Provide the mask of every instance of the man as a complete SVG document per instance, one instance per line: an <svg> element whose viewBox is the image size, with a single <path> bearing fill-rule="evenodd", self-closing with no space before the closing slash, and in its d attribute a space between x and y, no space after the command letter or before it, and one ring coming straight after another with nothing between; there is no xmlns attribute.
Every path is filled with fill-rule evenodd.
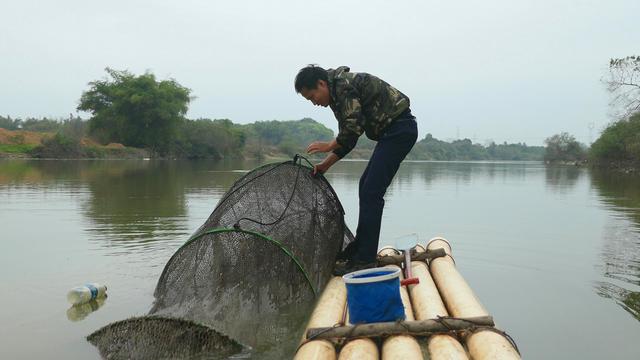
<svg viewBox="0 0 640 360"><path fill-rule="evenodd" d="M401 163L416 142L417 136L417 124L409 108L410 102L408 97L381 79L366 73L353 73L345 66L326 70L316 65L309 65L298 72L295 81L295 90L316 106L330 107L339 123L339 132L336 138L329 142L312 142L307 149L308 153L324 152L328 154L324 160L314 166L314 173L324 173L334 164L350 152L355 146L360 135L364 132L368 138L378 142L360 179L359 186L359 221L354 242L341 254L347 261L335 265L334 274L338 275L375 266L384 201L383 197Z"/></svg>

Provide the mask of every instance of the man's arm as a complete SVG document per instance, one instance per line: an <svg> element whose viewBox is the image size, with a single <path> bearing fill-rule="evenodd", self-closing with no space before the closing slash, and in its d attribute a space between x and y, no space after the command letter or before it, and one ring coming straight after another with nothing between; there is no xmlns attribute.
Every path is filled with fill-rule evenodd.
<svg viewBox="0 0 640 360"><path fill-rule="evenodd" d="M314 165L313 174L315 175L318 173L324 174L331 166L340 160L340 159L335 153L331 152L325 157L323 161L318 164Z"/></svg>
<svg viewBox="0 0 640 360"><path fill-rule="evenodd" d="M359 94L356 88L349 84L345 83L338 87L338 97L341 99L336 116L339 123L339 132L336 138L330 142L315 142L309 145L307 149L308 153L323 152L330 152L321 163L314 166L314 174L318 172L323 173L352 150L357 143L359 137L364 131L362 125L364 121L361 111L361 105L359 99Z"/></svg>

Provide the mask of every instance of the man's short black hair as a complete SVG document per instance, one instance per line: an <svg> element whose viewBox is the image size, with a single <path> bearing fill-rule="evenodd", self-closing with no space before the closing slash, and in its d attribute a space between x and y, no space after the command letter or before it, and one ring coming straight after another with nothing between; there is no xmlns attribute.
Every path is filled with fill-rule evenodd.
<svg viewBox="0 0 640 360"><path fill-rule="evenodd" d="M301 92L304 87L309 90L316 89L318 80L323 80L328 83L328 78L327 71L321 67L314 64L310 64L299 71L295 79L295 88L297 93Z"/></svg>

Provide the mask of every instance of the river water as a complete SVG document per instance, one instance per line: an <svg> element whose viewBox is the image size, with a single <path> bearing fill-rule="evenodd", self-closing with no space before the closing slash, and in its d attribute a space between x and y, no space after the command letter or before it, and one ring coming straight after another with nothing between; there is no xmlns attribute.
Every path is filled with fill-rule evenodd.
<svg viewBox="0 0 640 360"><path fill-rule="evenodd" d="M547 166L538 162L405 162L388 191L380 243L403 247L441 235L450 240L458 268L500 327L514 338L526 359L639 359L640 351L640 176L607 173L569 166ZM255 162L161 161L32 161L13 160L0 162L0 244L0 359L74 358L99 359L98 351L83 338L109 322L147 313L153 301L153 290L165 263L177 248L205 221L226 189L248 170L260 164ZM357 183L366 162L342 161L326 175L345 206L347 222L353 230L357 220ZM74 312L65 301L67 289L89 281L107 283L109 296L97 311ZM301 334L290 335L295 341Z"/></svg>

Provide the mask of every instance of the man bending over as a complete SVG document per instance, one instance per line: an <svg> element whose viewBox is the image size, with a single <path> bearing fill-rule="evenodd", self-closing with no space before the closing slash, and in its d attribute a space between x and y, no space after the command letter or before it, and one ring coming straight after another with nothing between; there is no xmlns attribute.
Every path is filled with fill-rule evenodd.
<svg viewBox="0 0 640 360"><path fill-rule="evenodd" d="M314 64L300 69L295 79L295 90L315 105L331 108L338 122L339 132L336 138L329 142L315 141L308 146L307 152L311 154L318 152L328 153L325 159L314 166L314 173L324 173L334 164L350 152L355 146L360 135L364 132L368 138L377 142L368 164L359 181L359 218L355 239L341 255L347 261L335 264L334 275L343 275L350 272L367 268L375 267L384 202L385 193L400 165L417 140L417 123L409 108L410 102L408 97L381 79L366 73L353 73L345 66L326 70Z"/></svg>

